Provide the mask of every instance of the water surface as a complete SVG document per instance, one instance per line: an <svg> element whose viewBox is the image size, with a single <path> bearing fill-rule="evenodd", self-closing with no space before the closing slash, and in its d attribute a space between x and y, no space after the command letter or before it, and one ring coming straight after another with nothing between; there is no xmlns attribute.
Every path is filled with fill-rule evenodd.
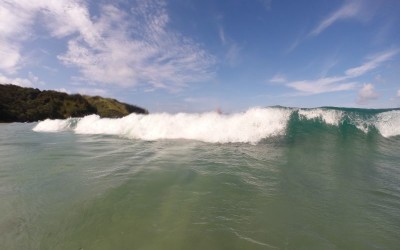
<svg viewBox="0 0 400 250"><path fill-rule="evenodd" d="M303 121L290 117L290 123L285 125L283 133L276 133L255 143L213 143L184 139L158 139L150 141L117 135L75 133L71 130L49 133L31 131L38 124L0 124L0 249L378 249L397 249L400 243L400 136L382 136L376 127L365 132L350 124L336 126L313 118Z"/></svg>

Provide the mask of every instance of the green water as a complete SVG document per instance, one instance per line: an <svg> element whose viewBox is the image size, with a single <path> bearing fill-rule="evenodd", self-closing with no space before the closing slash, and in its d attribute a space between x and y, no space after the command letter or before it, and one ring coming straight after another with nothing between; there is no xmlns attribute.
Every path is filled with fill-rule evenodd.
<svg viewBox="0 0 400 250"><path fill-rule="evenodd" d="M400 249L400 137L385 138L377 133L365 133L350 129L343 131L315 126L311 129L305 125L300 129L290 128L288 135L265 140L255 145L242 143L214 144L188 140L160 140L151 142L101 135L81 135L70 132L52 133L38 133L31 131L35 124L0 124L0 249L292 249Z"/></svg>

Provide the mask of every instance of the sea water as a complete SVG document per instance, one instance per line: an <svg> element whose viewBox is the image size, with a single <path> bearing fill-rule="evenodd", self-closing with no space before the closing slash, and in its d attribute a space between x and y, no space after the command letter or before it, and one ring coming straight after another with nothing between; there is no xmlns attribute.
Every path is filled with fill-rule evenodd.
<svg viewBox="0 0 400 250"><path fill-rule="evenodd" d="M270 108L254 108L242 113L226 115L216 113L131 115L118 119L102 119L95 115L85 117L20 124L0 124L0 249L398 249L400 243L400 110L363 110L330 108L302 109L274 107Z"/></svg>

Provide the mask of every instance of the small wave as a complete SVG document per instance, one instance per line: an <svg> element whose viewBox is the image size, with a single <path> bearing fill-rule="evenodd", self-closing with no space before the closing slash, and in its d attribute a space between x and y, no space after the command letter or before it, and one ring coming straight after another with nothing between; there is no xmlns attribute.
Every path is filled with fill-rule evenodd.
<svg viewBox="0 0 400 250"><path fill-rule="evenodd" d="M59 119L51 120L52 119L47 119L38 123L33 129L33 131L40 132L63 132L61 131L71 130L73 126L78 118L70 118L63 120Z"/></svg>
<svg viewBox="0 0 400 250"><path fill-rule="evenodd" d="M38 123L33 130L39 132L49 132L72 131L78 134L96 134L115 135L127 138L153 141L163 139L187 139L213 143L257 143L263 139L278 136L285 135L287 126L292 122L291 117L295 114L300 122L294 126L301 126L301 121L308 120L321 122L329 126L339 126L346 122L367 133L371 127L376 128L382 136L387 137L400 135L400 111L396 110L365 115L360 111L349 112L342 110L325 108L309 109L303 109L273 107L269 108L251 108L245 112L226 115L213 112L198 114L180 113L176 114L160 113L146 115L132 114L125 117L116 119L106 118L101 118L97 115L91 115L80 118L71 118L64 120L45 120Z"/></svg>

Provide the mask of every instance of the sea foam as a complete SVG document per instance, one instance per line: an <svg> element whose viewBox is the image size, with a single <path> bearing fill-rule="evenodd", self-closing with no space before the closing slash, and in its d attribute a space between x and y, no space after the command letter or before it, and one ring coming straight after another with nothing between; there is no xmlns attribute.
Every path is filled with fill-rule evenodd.
<svg viewBox="0 0 400 250"><path fill-rule="evenodd" d="M400 135L400 110L395 110L397 111L391 111L378 114L374 125L384 137L387 137Z"/></svg>
<svg viewBox="0 0 400 250"><path fill-rule="evenodd" d="M327 124L331 125L335 125L338 126L343 117L344 113L343 111L337 110L332 110L317 108L315 109L301 109L297 112L299 112L300 118L308 120L320 119Z"/></svg>
<svg viewBox="0 0 400 250"><path fill-rule="evenodd" d="M199 114L189 114L185 113L173 114L162 113L147 115L138 115L134 114L118 119L102 119L95 115L84 117L78 122L74 132L81 134L99 134L118 135L130 138L148 140L171 139L190 139L215 143L240 142L256 143L263 138L283 134L291 111L282 109L267 109L255 108L247 111L248 112L229 115L222 115L214 112Z"/></svg>
<svg viewBox="0 0 400 250"><path fill-rule="evenodd" d="M180 113L176 114L159 113L146 115L131 114L125 117L116 119L102 118L96 115L90 115L82 118L78 118L76 124L67 120L47 120L38 123L34 130L38 132L55 132L68 130L72 130L76 133L81 134L98 134L115 135L135 139L151 140L168 139L189 139L215 143L243 142L250 143L256 143L264 138L284 134L291 112L289 109L273 108L252 108L245 112L227 115L212 112L199 114Z"/></svg>
<svg viewBox="0 0 400 250"><path fill-rule="evenodd" d="M56 119L55 120L47 119L38 123L33 129L33 131L40 132L59 132L69 130L71 129L74 123L74 121L78 118L69 118L64 120Z"/></svg>

